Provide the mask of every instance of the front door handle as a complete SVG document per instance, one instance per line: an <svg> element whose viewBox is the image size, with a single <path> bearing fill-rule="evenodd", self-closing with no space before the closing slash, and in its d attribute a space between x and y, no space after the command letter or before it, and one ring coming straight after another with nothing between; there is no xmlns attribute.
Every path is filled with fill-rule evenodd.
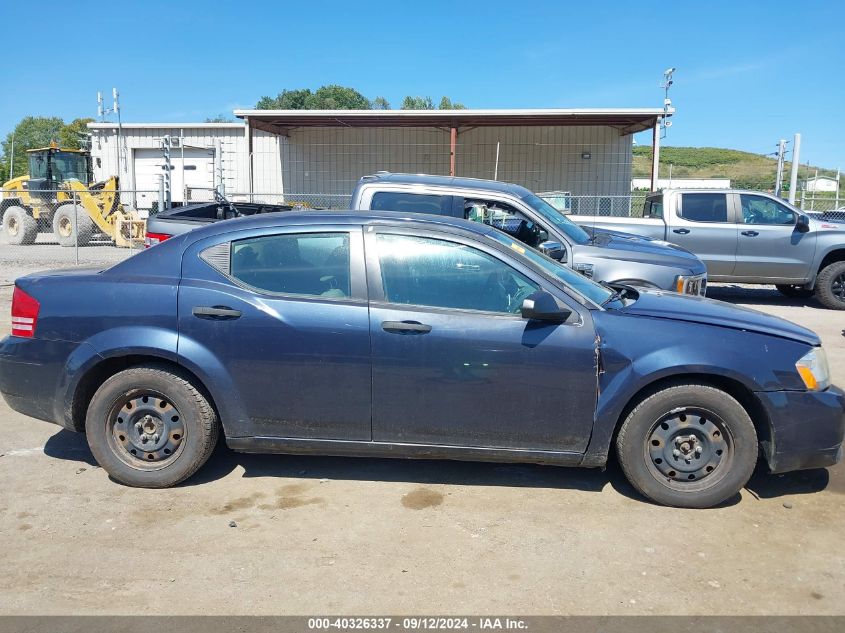
<svg viewBox="0 0 845 633"><path fill-rule="evenodd" d="M241 311L224 306L215 306L211 307L203 306L197 306L192 309L192 314L199 318L211 320L230 320L239 318L242 314Z"/></svg>
<svg viewBox="0 0 845 633"><path fill-rule="evenodd" d="M673 229L673 232L677 234L686 234L690 233L690 230L685 228L680 228L676 229Z"/></svg>
<svg viewBox="0 0 845 633"><path fill-rule="evenodd" d="M752 230L746 230L748 231L743 231L740 233L744 236L754 237L759 235L759 232Z"/></svg>
<svg viewBox="0 0 845 633"><path fill-rule="evenodd" d="M420 323L416 321L384 321L382 324L382 328L385 332L400 334L426 334L432 330L432 326Z"/></svg>

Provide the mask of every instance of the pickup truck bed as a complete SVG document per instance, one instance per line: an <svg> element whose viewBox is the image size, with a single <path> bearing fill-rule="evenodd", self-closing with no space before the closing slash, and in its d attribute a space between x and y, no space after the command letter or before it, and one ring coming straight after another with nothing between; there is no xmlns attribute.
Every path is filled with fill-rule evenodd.
<svg viewBox="0 0 845 633"><path fill-rule="evenodd" d="M150 246L170 237L181 234L211 223L227 219L258 214L290 211L301 207L290 205L277 205L271 204L219 201L197 203L173 208L151 216L147 222L146 246Z"/></svg>

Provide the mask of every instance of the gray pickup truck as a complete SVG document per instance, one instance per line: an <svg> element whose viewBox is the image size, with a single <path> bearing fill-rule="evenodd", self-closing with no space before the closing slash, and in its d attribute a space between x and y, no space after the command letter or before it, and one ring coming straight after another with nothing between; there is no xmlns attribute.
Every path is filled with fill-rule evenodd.
<svg viewBox="0 0 845 633"><path fill-rule="evenodd" d="M665 289L693 295L704 295L707 281L705 266L697 257L684 249L660 240L646 239L613 231L582 229L529 190L517 185L489 180L380 172L360 179L352 195L352 210L382 210L443 215L470 219L488 224L506 232L516 239L555 258L591 278L609 283Z"/></svg>
<svg viewBox="0 0 845 633"><path fill-rule="evenodd" d="M814 294L826 308L845 310L845 222L821 215L809 215L791 206L781 199L762 192L739 190L690 190L667 189L646 198L642 218L596 216L570 216L573 221L587 229L615 230L673 242L698 255L706 265L710 281L718 281L757 284L773 284L784 294L791 297L808 297Z"/></svg>

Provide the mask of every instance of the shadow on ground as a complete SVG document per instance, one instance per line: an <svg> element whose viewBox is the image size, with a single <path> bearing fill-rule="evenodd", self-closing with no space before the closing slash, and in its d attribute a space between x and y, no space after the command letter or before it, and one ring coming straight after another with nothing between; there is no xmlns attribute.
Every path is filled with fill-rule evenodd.
<svg viewBox="0 0 845 633"><path fill-rule="evenodd" d="M609 484L619 495L638 500L644 500L629 483L613 459L606 470L573 468L527 464L503 464L480 462L289 455L257 455L237 453L231 450L221 440L208 463L181 486L203 485L223 478L242 467L245 478L263 477L357 481L408 482L406 483L563 489L600 492ZM845 492L845 469L838 467L833 476L826 468L776 475L767 474L763 466L758 467L746 488L759 498L775 498L786 495L812 494L827 489L829 484L835 492ZM46 442L43 452L50 457L96 466L84 436L61 429ZM724 503L722 507L733 505L741 499L738 495Z"/></svg>
<svg viewBox="0 0 845 633"><path fill-rule="evenodd" d="M742 286L730 284L716 284L707 286L707 298L747 305L762 305L792 307L810 307L820 309L825 309L814 297L804 298L795 298L783 296L774 286Z"/></svg>

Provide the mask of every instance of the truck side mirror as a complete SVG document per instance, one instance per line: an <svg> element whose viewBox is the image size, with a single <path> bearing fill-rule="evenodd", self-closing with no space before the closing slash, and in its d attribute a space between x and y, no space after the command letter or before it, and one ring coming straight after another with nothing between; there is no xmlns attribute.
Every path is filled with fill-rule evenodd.
<svg viewBox="0 0 845 633"><path fill-rule="evenodd" d="M796 227L795 227L798 232L805 233L810 230L810 220L808 216L802 213L798 215L796 222Z"/></svg>
<svg viewBox="0 0 845 633"><path fill-rule="evenodd" d="M539 250L544 254L558 261L562 261L566 256L566 249L560 242L552 241L544 241L538 245Z"/></svg>
<svg viewBox="0 0 845 633"><path fill-rule="evenodd" d="M521 308L521 315L523 319L536 320L557 323L564 323L571 314L571 310L561 306L552 294L542 290L533 293L523 301Z"/></svg>

